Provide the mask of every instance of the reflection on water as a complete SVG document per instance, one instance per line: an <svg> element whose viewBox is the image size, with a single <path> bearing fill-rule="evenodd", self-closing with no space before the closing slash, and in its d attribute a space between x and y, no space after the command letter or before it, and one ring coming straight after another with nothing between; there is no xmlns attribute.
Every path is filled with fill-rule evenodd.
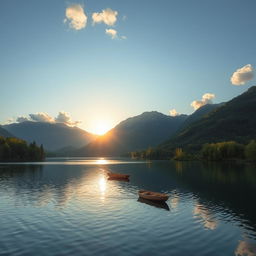
<svg viewBox="0 0 256 256"><path fill-rule="evenodd" d="M217 228L217 222L216 220L210 212L210 210L206 208L206 207L201 204L197 203L194 208L194 212L193 212L195 217L201 219L204 226L207 229L213 230Z"/></svg>
<svg viewBox="0 0 256 256"><path fill-rule="evenodd" d="M169 200L170 202L171 208L174 209L178 207L179 201L179 195L175 193L173 193L170 198Z"/></svg>
<svg viewBox="0 0 256 256"><path fill-rule="evenodd" d="M143 203L148 205L153 206L157 208L161 208L169 211L170 209L168 205L166 205L168 204L164 202L160 202L148 200L143 198L139 197L137 201L141 203Z"/></svg>
<svg viewBox="0 0 256 256"><path fill-rule="evenodd" d="M101 199L104 200L105 198L105 194L107 186L106 178L105 176L101 176L99 179L99 187L101 194Z"/></svg>
<svg viewBox="0 0 256 256"><path fill-rule="evenodd" d="M14 162L16 163L10 162L5 162L0 164L5 165L18 165L16 164L23 165L41 165L39 166L48 165L91 165L111 165L132 164L146 164L144 163L150 164L150 162L146 161L130 161L126 158L113 159L97 158L76 158L63 157L59 158L49 158L45 160L47 161L41 162L18 162L20 163Z"/></svg>
<svg viewBox="0 0 256 256"><path fill-rule="evenodd" d="M238 256L255 256L256 254L256 244L255 242L243 241L239 241L238 247L237 248L235 252L235 255Z"/></svg>
<svg viewBox="0 0 256 256"><path fill-rule="evenodd" d="M43 164L38 163L26 164L0 164L0 222L1 230L0 234L1 248L2 255L46 255L62 255L66 254L81 255L105 255L200 255L214 256L229 255L256 256L255 248L256 240L256 213L254 207L256 191L256 175L255 168L249 165L185 163L164 161L142 162L130 161L126 159L51 159ZM138 199L138 189L164 192L171 196L165 204L157 204L153 202ZM107 171L131 175L130 182L125 182L107 179Z"/></svg>
<svg viewBox="0 0 256 256"><path fill-rule="evenodd" d="M102 194L104 194L106 190L106 178L102 176L99 180L99 187Z"/></svg>
<svg viewBox="0 0 256 256"><path fill-rule="evenodd" d="M96 164L103 165L109 164L109 160L106 160L103 158L96 160Z"/></svg>

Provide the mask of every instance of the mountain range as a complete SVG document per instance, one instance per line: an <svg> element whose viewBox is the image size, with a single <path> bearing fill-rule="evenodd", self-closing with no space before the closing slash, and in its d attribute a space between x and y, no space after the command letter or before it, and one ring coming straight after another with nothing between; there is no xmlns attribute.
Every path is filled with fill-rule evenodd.
<svg viewBox="0 0 256 256"><path fill-rule="evenodd" d="M155 111L150 112L145 112L140 115L133 117L123 121L104 135L99 137L84 147L76 151L74 155L83 156L112 156L121 155L134 150L141 150L151 146L152 147L156 146L167 139L178 130L187 117L187 115L182 115L174 117L165 115Z"/></svg>
<svg viewBox="0 0 256 256"><path fill-rule="evenodd" d="M165 149L172 149L179 147L187 148L189 150L198 150L203 144L234 140L241 143L247 143L251 140L256 138L256 86L253 86L244 93L225 103L220 104L220 105L201 118L189 124L168 140L160 145L160 148Z"/></svg>
<svg viewBox="0 0 256 256"><path fill-rule="evenodd" d="M76 127L71 127L61 123L34 122L30 121L5 125L0 127L0 135L7 137L13 135L29 142L36 141L37 144L43 144L46 150L51 151L58 151L58 155L87 156L118 156L133 151L143 150L149 147L156 147L169 151L179 147L185 148L192 151L200 149L203 144L213 142L233 140L244 143L256 138L256 86L252 86L248 91L233 99L225 103L217 104L210 104L203 106L190 115L179 115L174 117L165 115L155 111L149 112L145 112L140 115L126 119L120 123L104 135L100 136L94 135Z"/></svg>
<svg viewBox="0 0 256 256"><path fill-rule="evenodd" d="M3 126L3 128L17 137L26 140L27 142L31 142L35 141L38 145L43 144L44 148L48 151L54 151L62 149L67 147L78 148L83 146L87 144L91 141L97 138L97 136L87 132L79 128L75 127L71 127L65 124L61 123L52 123L42 122L24 121L26 122L8 124Z"/></svg>

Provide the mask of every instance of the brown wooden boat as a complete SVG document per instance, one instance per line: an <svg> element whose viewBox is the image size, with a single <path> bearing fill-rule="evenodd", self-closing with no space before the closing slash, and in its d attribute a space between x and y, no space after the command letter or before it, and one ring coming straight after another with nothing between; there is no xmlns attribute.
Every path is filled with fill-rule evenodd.
<svg viewBox="0 0 256 256"><path fill-rule="evenodd" d="M107 172L109 179L116 179L125 180L129 179L130 175L125 174L111 173L109 172L108 174Z"/></svg>
<svg viewBox="0 0 256 256"><path fill-rule="evenodd" d="M138 195L139 193L139 197L149 200L161 202L164 202L168 200L169 196L167 194L161 193L150 191L143 190L139 190Z"/></svg>

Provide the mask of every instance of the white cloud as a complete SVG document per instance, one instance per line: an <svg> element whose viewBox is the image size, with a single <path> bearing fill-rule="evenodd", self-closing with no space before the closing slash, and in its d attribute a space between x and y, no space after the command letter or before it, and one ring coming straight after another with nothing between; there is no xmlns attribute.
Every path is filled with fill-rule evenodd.
<svg viewBox="0 0 256 256"><path fill-rule="evenodd" d="M177 109L173 109L169 111L171 117L172 116L174 117L180 115L176 110Z"/></svg>
<svg viewBox="0 0 256 256"><path fill-rule="evenodd" d="M105 32L106 34L111 36L112 40L113 39L117 38L117 31L113 29L106 29Z"/></svg>
<svg viewBox="0 0 256 256"><path fill-rule="evenodd" d="M3 124L5 125L10 124L15 122L15 119L11 117L7 119ZM0 125L1 127L1 123Z"/></svg>
<svg viewBox="0 0 256 256"><path fill-rule="evenodd" d="M98 12L93 13L92 16L93 24L98 23L104 23L109 26L113 26L117 20L117 18L118 12L113 10L109 8L108 8L104 10L103 9L101 13L96 13Z"/></svg>
<svg viewBox="0 0 256 256"><path fill-rule="evenodd" d="M231 77L230 80L232 84L237 86L242 85L243 85L247 82L253 79L254 74L253 73L253 68L251 64L248 64L243 67L239 69L236 70Z"/></svg>
<svg viewBox="0 0 256 256"><path fill-rule="evenodd" d="M41 122L47 122L51 123L54 122L54 119L46 113L44 112L38 112L40 113L33 114L29 114L30 118L32 121Z"/></svg>
<svg viewBox="0 0 256 256"><path fill-rule="evenodd" d="M19 116L18 118L17 116L16 122L21 123L27 121L29 121L29 118L23 116Z"/></svg>
<svg viewBox="0 0 256 256"><path fill-rule="evenodd" d="M55 122L58 123L62 123L66 124L70 126L74 126L80 123L79 121L72 121L70 114L66 112L62 111L63 112L59 112L58 116L55 118Z"/></svg>
<svg viewBox="0 0 256 256"><path fill-rule="evenodd" d="M196 110L203 106L207 104L212 104L212 99L216 98L215 97L215 95L210 93L207 93L203 95L201 100L196 100L191 103L191 105L194 109L195 110Z"/></svg>
<svg viewBox="0 0 256 256"><path fill-rule="evenodd" d="M72 29L79 30L85 28L87 23L87 17L82 6L78 4L74 4L66 8L66 19L63 21L65 22L69 21L69 25Z"/></svg>
<svg viewBox="0 0 256 256"><path fill-rule="evenodd" d="M121 39L126 40L128 38L125 36L121 36Z"/></svg>
<svg viewBox="0 0 256 256"><path fill-rule="evenodd" d="M27 121L39 122L54 123L62 123L71 126L75 126L82 122L78 121L72 121L72 119L69 113L62 111L58 113L58 116L54 118L52 117L48 114L44 112L40 112L35 114L29 114L29 117L21 116L16 119L16 122L21 123Z"/></svg>

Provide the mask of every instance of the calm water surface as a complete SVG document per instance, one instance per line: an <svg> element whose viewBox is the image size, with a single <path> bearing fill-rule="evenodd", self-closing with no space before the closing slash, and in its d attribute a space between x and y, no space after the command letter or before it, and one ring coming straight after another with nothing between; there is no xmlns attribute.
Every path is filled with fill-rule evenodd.
<svg viewBox="0 0 256 256"><path fill-rule="evenodd" d="M43 163L0 164L0 255L160 255L191 256L195 255L220 256L256 256L256 168L249 165L186 163L165 161L143 162L125 160L76 158L60 159L50 159ZM158 205L143 201L138 201L137 193L138 189L145 189L169 193L170 197L166 204ZM130 182L112 181L107 180L106 171L131 174Z"/></svg>

